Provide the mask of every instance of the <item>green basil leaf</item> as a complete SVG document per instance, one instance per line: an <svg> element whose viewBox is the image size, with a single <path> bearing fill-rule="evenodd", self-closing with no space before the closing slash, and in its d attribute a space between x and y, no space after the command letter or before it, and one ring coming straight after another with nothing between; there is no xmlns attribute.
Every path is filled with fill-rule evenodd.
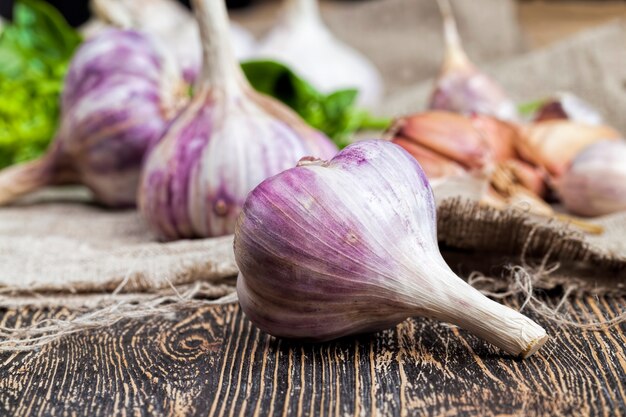
<svg viewBox="0 0 626 417"><path fill-rule="evenodd" d="M343 147L350 143L355 132L364 128L374 128L379 129L389 124L389 119L374 119L367 112L356 107L356 100L358 96L358 91L354 89L339 90L327 95L320 92L286 66L278 62L264 60L266 61L249 61L242 64L242 69L253 87L258 91L276 98L293 109L310 125L328 135L339 147ZM386 124L380 122L384 120Z"/></svg>

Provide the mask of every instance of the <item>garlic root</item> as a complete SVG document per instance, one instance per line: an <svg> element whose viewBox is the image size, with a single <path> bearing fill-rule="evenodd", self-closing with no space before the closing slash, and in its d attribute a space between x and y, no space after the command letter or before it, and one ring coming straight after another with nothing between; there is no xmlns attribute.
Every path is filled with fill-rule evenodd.
<svg viewBox="0 0 626 417"><path fill-rule="evenodd" d="M24 195L28 194L44 186L54 183L53 168L53 158L47 154L36 160L16 165L5 169L0 176L0 206L9 203Z"/></svg>

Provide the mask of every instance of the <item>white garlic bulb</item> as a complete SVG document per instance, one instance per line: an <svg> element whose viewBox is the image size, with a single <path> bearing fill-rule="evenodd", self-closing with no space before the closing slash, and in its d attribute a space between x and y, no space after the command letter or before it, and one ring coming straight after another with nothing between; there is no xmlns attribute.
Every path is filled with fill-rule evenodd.
<svg viewBox="0 0 626 417"><path fill-rule="evenodd" d="M322 21L317 0L285 0L283 15L277 24L265 38L260 42L258 50L254 53L254 58L274 59L287 65L322 92L327 93L346 88L355 88L359 90L358 103L371 108L377 104L383 94L383 84L381 76L373 64L359 52L336 39Z"/></svg>
<svg viewBox="0 0 626 417"><path fill-rule="evenodd" d="M559 180L557 184L557 189L566 208L573 213L585 216L598 216L626 210L626 142L621 141L605 141L596 143L586 148L575 157L571 164Z"/></svg>

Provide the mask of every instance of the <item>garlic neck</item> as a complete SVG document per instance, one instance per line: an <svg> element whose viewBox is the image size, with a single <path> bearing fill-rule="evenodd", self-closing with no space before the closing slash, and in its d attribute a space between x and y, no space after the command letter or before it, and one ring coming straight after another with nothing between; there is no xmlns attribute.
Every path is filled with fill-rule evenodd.
<svg viewBox="0 0 626 417"><path fill-rule="evenodd" d="M500 348L510 354L526 358L530 356L545 343L548 337L544 329L523 314L490 299L468 284L451 271L441 258L441 264L428 269L428 274L432 276L428 281L437 286L432 295L432 301L427 304L426 308L431 317L457 325L462 328Z"/></svg>
<svg viewBox="0 0 626 417"><path fill-rule="evenodd" d="M229 20L224 0L192 0L195 15L199 26L203 56L201 73L196 86L200 90L218 88L225 91L226 95L242 93L248 84L235 57L230 37Z"/></svg>
<svg viewBox="0 0 626 417"><path fill-rule="evenodd" d="M469 60L463 48L456 23L449 0L437 0L437 1L443 21L445 49L444 68L446 70L463 67L471 65Z"/></svg>
<svg viewBox="0 0 626 417"><path fill-rule="evenodd" d="M310 23L321 23L321 18L319 8L318 0L286 0L284 11L284 15L287 22L294 25Z"/></svg>

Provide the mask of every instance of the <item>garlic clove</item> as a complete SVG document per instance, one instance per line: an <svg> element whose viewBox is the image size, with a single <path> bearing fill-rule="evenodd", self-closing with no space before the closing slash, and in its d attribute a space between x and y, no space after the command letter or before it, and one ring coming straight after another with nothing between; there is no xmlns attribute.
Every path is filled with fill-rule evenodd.
<svg viewBox="0 0 626 417"><path fill-rule="evenodd" d="M540 107L535 116L535 121L542 121L558 119L565 119L590 125L601 125L603 122L603 116L591 105L572 93L560 92L545 101L543 105Z"/></svg>
<svg viewBox="0 0 626 417"><path fill-rule="evenodd" d="M277 101L257 93L248 84L234 55L229 41L228 18L223 0L193 0L193 4L203 41L203 63L194 97L178 118L174 121L160 142L148 156L144 165L139 195L139 206L143 217L160 238L168 240L186 238L218 236L234 232L235 222L248 192L264 179L295 165L302 156L330 157L338 150L325 136L309 127L294 113Z"/></svg>
<svg viewBox="0 0 626 417"><path fill-rule="evenodd" d="M278 22L266 37L260 41L258 49L254 53L254 58L278 60L291 68L300 76L326 95L339 89L354 88L360 91L357 100L359 105L372 108L380 101L383 91L383 81L376 67L361 53L336 39L322 21L317 0L284 0L284 9Z"/></svg>
<svg viewBox="0 0 626 417"><path fill-rule="evenodd" d="M476 68L470 61L463 49L450 4L448 0L438 0L439 7L442 15L444 25L445 53L444 60L440 74L435 83L435 87L430 100L429 108L436 110L445 110L467 114L487 114L506 120L517 120L519 116L514 102L508 98L504 91L496 82Z"/></svg>
<svg viewBox="0 0 626 417"><path fill-rule="evenodd" d="M417 143L402 137L395 137L392 142L402 147L418 161L429 179L430 180L445 177L454 177L466 175L467 171L460 165L453 161L444 157Z"/></svg>
<svg viewBox="0 0 626 417"><path fill-rule="evenodd" d="M621 141L606 141L593 144L581 151L573 160L556 184L558 193L568 211L583 216L600 216L626 210L626 142Z"/></svg>
<svg viewBox="0 0 626 417"><path fill-rule="evenodd" d="M520 155L526 160L545 169L552 175L556 177L561 175L573 159L581 150L594 143L606 140L615 140L620 138L620 134L610 127L601 125L597 126L583 124L567 120L550 120L542 122L534 123L523 128L520 140L516 143Z"/></svg>
<svg viewBox="0 0 626 417"><path fill-rule="evenodd" d="M488 115L475 114L468 117L472 124L479 132L483 140L487 142L492 158L496 162L503 162L512 159L516 157L515 143L519 140L519 131L516 125L512 123L498 119Z"/></svg>
<svg viewBox="0 0 626 417"><path fill-rule="evenodd" d="M520 313L487 298L454 274L445 263L437 246L434 198L427 179L415 159L400 147L387 141L365 141L348 146L330 161L304 164L267 179L249 193L237 225L234 244L235 256L240 272L237 282L237 291L242 310L255 325L274 336L322 341L358 333L378 331L393 326L410 316L425 316L456 324L494 344L510 354L529 357L548 339L544 329Z"/></svg>
<svg viewBox="0 0 626 417"><path fill-rule="evenodd" d="M435 152L444 157L463 166L468 169L476 169L484 167L492 158L492 152L489 146L489 141L485 140L484 135L474 128L471 120L462 115L450 112L438 111L429 111L398 119L390 131L390 137L402 137L409 141L416 143Z"/></svg>
<svg viewBox="0 0 626 417"><path fill-rule="evenodd" d="M81 45L72 59L65 79L61 102L61 117L59 130L46 155L40 159L0 171L0 204L6 204L45 185L73 183L84 184L92 191L99 202L110 207L131 206L135 204L140 166L147 150L157 142L185 99L180 97L185 89L176 67L151 39L137 32L108 29Z"/></svg>

